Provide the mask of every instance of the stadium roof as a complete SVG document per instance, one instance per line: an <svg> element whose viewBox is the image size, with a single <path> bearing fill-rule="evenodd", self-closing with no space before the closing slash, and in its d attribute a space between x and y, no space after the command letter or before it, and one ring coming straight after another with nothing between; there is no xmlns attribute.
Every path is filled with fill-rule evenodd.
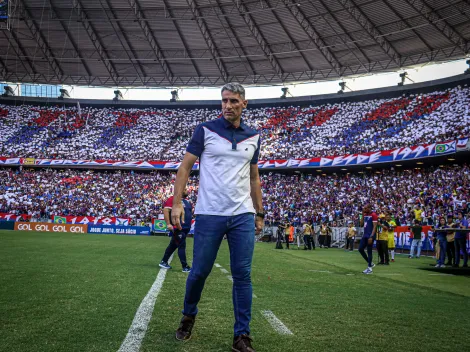
<svg viewBox="0 0 470 352"><path fill-rule="evenodd" d="M75 85L118 86L211 86L230 81L260 85L331 79L374 72L396 70L403 67L464 57L470 51L470 1L463 0L232 0L9 0L13 11L10 31L2 30L0 34L0 81Z"/></svg>

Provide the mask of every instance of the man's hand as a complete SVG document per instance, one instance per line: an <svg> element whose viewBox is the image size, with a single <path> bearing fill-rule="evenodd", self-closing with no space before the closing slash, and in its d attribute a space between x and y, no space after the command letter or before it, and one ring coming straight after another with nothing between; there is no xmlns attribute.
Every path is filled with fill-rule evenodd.
<svg viewBox="0 0 470 352"><path fill-rule="evenodd" d="M182 228L182 219L184 219L184 209L181 203L174 203L172 208L171 215L171 221L173 225L173 227L176 227L176 229L181 230Z"/></svg>
<svg viewBox="0 0 470 352"><path fill-rule="evenodd" d="M260 234L264 226L264 219L263 219L260 217L256 217L255 220L255 232L256 234Z"/></svg>
<svg viewBox="0 0 470 352"><path fill-rule="evenodd" d="M174 231L174 229L173 225L169 224L167 224L167 229L172 232Z"/></svg>
<svg viewBox="0 0 470 352"><path fill-rule="evenodd" d="M372 245L374 241L372 237L371 236L368 240L368 244L371 245Z"/></svg>

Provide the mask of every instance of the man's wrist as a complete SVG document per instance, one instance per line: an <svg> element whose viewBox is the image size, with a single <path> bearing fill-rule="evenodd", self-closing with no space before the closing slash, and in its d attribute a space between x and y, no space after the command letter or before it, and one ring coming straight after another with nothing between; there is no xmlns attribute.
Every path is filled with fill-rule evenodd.
<svg viewBox="0 0 470 352"><path fill-rule="evenodd" d="M179 204L181 202L182 198L182 194L176 193L174 193L173 198L173 203L177 202L175 203Z"/></svg>

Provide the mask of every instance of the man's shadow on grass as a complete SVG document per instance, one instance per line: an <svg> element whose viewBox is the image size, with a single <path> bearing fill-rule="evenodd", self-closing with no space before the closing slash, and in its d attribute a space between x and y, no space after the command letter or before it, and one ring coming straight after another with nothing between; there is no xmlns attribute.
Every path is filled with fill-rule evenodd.
<svg viewBox="0 0 470 352"><path fill-rule="evenodd" d="M430 266L425 268L418 268L421 270L427 271L431 273L447 275L461 276L468 277L470 278L470 268L461 268L463 267L457 268L450 267L442 268L435 268L434 265L436 264L430 264Z"/></svg>

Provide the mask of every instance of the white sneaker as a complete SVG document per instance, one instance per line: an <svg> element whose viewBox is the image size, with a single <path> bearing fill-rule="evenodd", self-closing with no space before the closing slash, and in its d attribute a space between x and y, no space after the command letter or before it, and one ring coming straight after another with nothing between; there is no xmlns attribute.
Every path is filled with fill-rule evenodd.
<svg viewBox="0 0 470 352"><path fill-rule="evenodd" d="M363 274L372 274L373 272L372 268L370 267L367 268L367 269L363 271Z"/></svg>
<svg viewBox="0 0 470 352"><path fill-rule="evenodd" d="M372 263L372 266L369 268L373 268L377 265L374 263Z"/></svg>
<svg viewBox="0 0 470 352"><path fill-rule="evenodd" d="M441 267L440 264L436 264L435 267L436 268L440 268Z"/></svg>

